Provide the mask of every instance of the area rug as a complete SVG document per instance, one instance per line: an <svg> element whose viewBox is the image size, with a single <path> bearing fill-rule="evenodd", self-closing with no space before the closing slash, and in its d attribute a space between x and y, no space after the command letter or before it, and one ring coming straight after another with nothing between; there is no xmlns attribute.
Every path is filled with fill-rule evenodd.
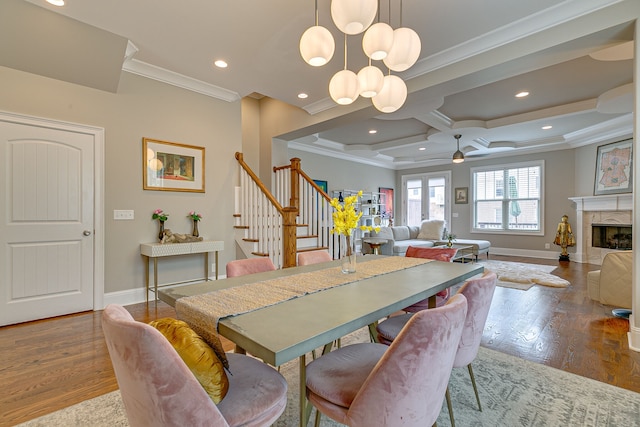
<svg viewBox="0 0 640 427"><path fill-rule="evenodd" d="M479 262L488 270L495 272L498 277L498 285L504 287L526 290L537 284L552 287L566 287L570 285L570 282L550 273L558 267L557 266L549 265L542 265L503 261L484 260Z"/></svg>
<svg viewBox="0 0 640 427"><path fill-rule="evenodd" d="M584 427L640 427L640 394L487 349L481 348L478 356L473 365L483 408L482 412L478 411L467 368L454 369L451 377L450 389L456 424L463 427L494 427L498 426L513 427L577 426ZM119 391L115 391L25 423L22 427L79 426L105 427L128 426ZM289 402L285 412L274 426L293 427L298 425L298 368L296 360L282 366L281 371L287 379L289 386ZM367 341L367 331L363 329L343 339L344 344ZM441 427L451 426L445 403L436 424ZM340 425L322 416L321 427L336 427ZM309 425L313 424L313 415Z"/></svg>

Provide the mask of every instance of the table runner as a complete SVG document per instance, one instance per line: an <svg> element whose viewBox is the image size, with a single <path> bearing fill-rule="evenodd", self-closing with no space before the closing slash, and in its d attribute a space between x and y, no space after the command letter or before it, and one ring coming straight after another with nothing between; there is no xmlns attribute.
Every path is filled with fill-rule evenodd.
<svg viewBox="0 0 640 427"><path fill-rule="evenodd" d="M217 329L219 320L223 318L241 314L269 306L308 294L384 274L409 268L433 261L428 259L400 257L387 257L358 263L358 269L355 273L347 274L342 273L340 266L252 283L193 296L177 299L175 307L178 318L188 323L194 331L200 335L208 342L217 341Z"/></svg>

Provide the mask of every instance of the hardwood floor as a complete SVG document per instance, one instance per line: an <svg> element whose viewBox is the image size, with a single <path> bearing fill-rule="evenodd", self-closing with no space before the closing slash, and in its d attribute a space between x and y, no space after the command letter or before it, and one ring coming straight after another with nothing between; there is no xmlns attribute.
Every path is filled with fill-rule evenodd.
<svg viewBox="0 0 640 427"><path fill-rule="evenodd" d="M611 315L611 307L603 306L590 300L586 292L586 273L598 266L573 263L560 264L554 273L570 281L573 285L565 289L536 286L525 292L501 287L497 288L486 325L482 346L634 391L640 393L640 353L628 350L627 334L629 327L627 320L615 318ZM118 389L102 334L100 319L101 312L87 312L62 317L0 328L0 426L11 426L76 403ZM158 318L175 316L175 310L163 303L147 305L143 303L126 307L136 319L145 322ZM491 259L558 265L558 261L510 257L491 256ZM226 342L227 349L232 349L231 343Z"/></svg>

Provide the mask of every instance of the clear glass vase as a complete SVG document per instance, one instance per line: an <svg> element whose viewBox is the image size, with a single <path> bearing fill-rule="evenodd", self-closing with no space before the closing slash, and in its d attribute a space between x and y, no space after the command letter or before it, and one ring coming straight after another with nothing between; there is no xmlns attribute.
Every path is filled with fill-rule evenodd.
<svg viewBox="0 0 640 427"><path fill-rule="evenodd" d="M342 272L346 274L352 273L356 273L356 259L355 240L352 233L348 235L341 235L340 242L341 266Z"/></svg>

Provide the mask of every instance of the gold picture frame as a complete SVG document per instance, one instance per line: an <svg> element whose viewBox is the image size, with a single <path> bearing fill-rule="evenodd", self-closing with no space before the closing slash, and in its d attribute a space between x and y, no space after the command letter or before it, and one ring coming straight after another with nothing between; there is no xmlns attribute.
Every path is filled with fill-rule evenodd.
<svg viewBox="0 0 640 427"><path fill-rule="evenodd" d="M205 148L178 143L164 141L148 138L143 138L143 162L142 166L143 176L143 190L190 192L205 192Z"/></svg>

